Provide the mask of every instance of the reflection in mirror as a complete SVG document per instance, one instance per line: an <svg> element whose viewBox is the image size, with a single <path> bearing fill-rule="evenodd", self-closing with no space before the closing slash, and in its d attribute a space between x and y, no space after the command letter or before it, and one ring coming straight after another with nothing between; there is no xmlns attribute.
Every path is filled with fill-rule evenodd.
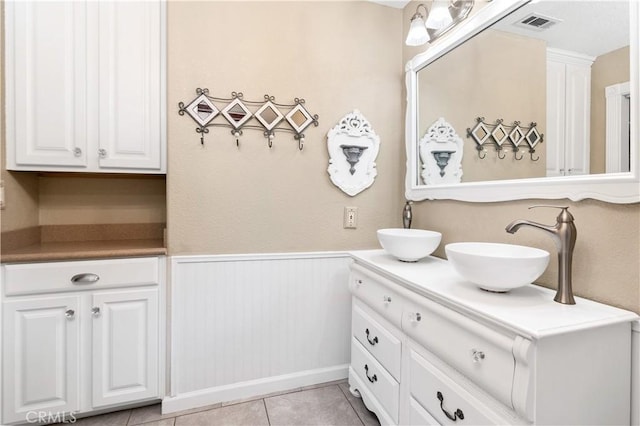
<svg viewBox="0 0 640 426"><path fill-rule="evenodd" d="M605 87L629 81L629 3L596 1L585 2L567 1L546 1L525 6L418 72L419 135L423 135L428 127L439 117L445 116L461 135L464 129L473 128L477 117L485 117L488 123L502 121L507 125L517 121L524 123L534 122L538 125L527 138L529 145L536 150L536 155L519 162L517 154L501 158L505 153L487 151L484 156L473 155L476 148L472 138L466 137L463 182L545 177L575 174L605 173L606 130ZM498 123L489 138L500 148L507 139L507 132ZM543 145L537 132L546 135Z"/></svg>
<svg viewBox="0 0 640 426"><path fill-rule="evenodd" d="M236 122L240 122L247 114L247 113L240 105L236 104L231 108L228 111L230 117Z"/></svg>
<svg viewBox="0 0 640 426"><path fill-rule="evenodd" d="M307 119L303 113L299 110L298 109L291 117L292 121L298 126L296 127L301 127Z"/></svg>
<svg viewBox="0 0 640 426"><path fill-rule="evenodd" d="M419 176L423 165L418 154L418 142L438 117L444 117L464 140L463 179L456 187L466 187L465 183L488 183L493 195L500 188L510 188L505 193L490 197L493 201L510 198L517 185L535 188L536 197L613 198L586 187L590 182L612 193L627 191L610 185L607 176L626 184L637 183L637 124L638 28L637 17L640 7L635 1L566 0L504 3L490 2L450 34L407 63L407 151L408 155L407 196L411 199L423 199L436 194L440 197L482 201L481 193L447 191L454 185L429 185ZM524 194L516 194L514 198L527 198ZM585 175L593 176L594 180L585 180ZM435 191L420 192L434 186ZM481 118L486 125L477 127Z"/></svg>

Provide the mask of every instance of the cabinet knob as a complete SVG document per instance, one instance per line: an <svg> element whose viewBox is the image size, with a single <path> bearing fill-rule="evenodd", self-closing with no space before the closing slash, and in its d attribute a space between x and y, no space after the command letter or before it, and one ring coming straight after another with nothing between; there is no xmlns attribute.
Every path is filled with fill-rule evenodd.
<svg viewBox="0 0 640 426"><path fill-rule="evenodd" d="M80 157L82 154L82 149L78 147L76 147L75 149L74 147L73 153L75 157Z"/></svg>
<svg viewBox="0 0 640 426"><path fill-rule="evenodd" d="M478 363L485 359L485 355L484 352L474 349L473 348L471 352L472 354L473 362L476 363Z"/></svg>
<svg viewBox="0 0 640 426"><path fill-rule="evenodd" d="M65 317L69 320L71 320L75 318L75 312L73 309L69 309L65 311Z"/></svg>
<svg viewBox="0 0 640 426"><path fill-rule="evenodd" d="M103 159L107 157L107 151L104 149L99 149L98 152L99 158Z"/></svg>
<svg viewBox="0 0 640 426"><path fill-rule="evenodd" d="M99 307L93 307L91 310L92 315L95 317L99 316L101 312Z"/></svg>
<svg viewBox="0 0 640 426"><path fill-rule="evenodd" d="M357 279L356 282L357 285L359 286L363 284L363 281L361 279Z"/></svg>
<svg viewBox="0 0 640 426"><path fill-rule="evenodd" d="M383 296L383 301L386 305L387 304L391 303L391 297L387 296Z"/></svg>
<svg viewBox="0 0 640 426"><path fill-rule="evenodd" d="M417 312L415 313L410 313L409 316L410 322L414 323L416 322L420 322L422 318L421 313Z"/></svg>

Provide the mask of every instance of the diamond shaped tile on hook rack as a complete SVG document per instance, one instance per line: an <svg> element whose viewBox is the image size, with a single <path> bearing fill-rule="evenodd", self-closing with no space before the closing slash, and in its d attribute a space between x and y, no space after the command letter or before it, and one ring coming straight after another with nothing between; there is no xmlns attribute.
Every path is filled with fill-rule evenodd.
<svg viewBox="0 0 640 426"><path fill-rule="evenodd" d="M491 135L498 146L500 147L502 146L504 142L508 140L508 133L502 124L502 119L498 119L496 125L494 129L491 133Z"/></svg>
<svg viewBox="0 0 640 426"><path fill-rule="evenodd" d="M254 115L263 126L269 133L275 128L284 117L278 109L271 101L267 101L266 103L262 105L258 111L256 111Z"/></svg>
<svg viewBox="0 0 640 426"><path fill-rule="evenodd" d="M288 122L297 134L301 134L308 126L314 122L314 119L302 105L301 103L298 103L285 117Z"/></svg>
<svg viewBox="0 0 640 426"><path fill-rule="evenodd" d="M253 115L243 102L239 98L235 98L232 102L227 105L221 112L222 114L233 127L236 130L242 127Z"/></svg>
<svg viewBox="0 0 640 426"><path fill-rule="evenodd" d="M201 126L204 127L219 114L219 110L203 92L202 94L192 101L185 109L190 116Z"/></svg>
<svg viewBox="0 0 640 426"><path fill-rule="evenodd" d="M542 137L538 131L536 127L536 123L531 123L531 127L529 131L527 133L525 137L525 139L531 148L535 148L538 143L542 142Z"/></svg>

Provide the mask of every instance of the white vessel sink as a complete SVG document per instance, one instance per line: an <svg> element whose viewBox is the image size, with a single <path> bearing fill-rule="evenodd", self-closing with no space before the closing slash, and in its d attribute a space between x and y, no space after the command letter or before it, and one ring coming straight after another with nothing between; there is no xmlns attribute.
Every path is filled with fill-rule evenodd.
<svg viewBox="0 0 640 426"><path fill-rule="evenodd" d="M431 254L437 248L440 243L442 235L438 232L418 229L389 228L387 229L381 229L377 231L378 240L385 251L391 255L402 261L409 262L415 262Z"/></svg>
<svg viewBox="0 0 640 426"><path fill-rule="evenodd" d="M525 246L495 243L472 242L446 244L445 249L447 257L457 273L467 280L486 290L496 292L505 292L534 282L545 270L548 265L550 256L549 252L539 249Z"/></svg>

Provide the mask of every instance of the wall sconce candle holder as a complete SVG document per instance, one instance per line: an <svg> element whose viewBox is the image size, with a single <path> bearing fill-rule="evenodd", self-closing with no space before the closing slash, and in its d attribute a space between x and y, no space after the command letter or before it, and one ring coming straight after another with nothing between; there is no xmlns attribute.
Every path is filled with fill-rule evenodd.
<svg viewBox="0 0 640 426"><path fill-rule="evenodd" d="M311 115L304 106L305 100L301 98L295 98L293 104L286 104L276 103L275 97L265 94L262 101L255 101L245 100L242 92L231 92L231 98L224 98L211 96L208 89L196 88L197 97L186 106L183 102L179 102L179 115L188 114L198 125L195 131L201 135L200 142L204 145L204 135L209 133L209 127L226 127L231 128L231 134L236 138L236 146L239 147L239 139L243 134L243 129L250 129L261 130L268 143L269 148L272 148L276 130L292 133L297 141L299 150L303 150L305 141L304 130L311 125L318 126L318 114ZM221 114L227 121L214 124L213 120ZM248 124L253 117L260 125ZM280 109L290 109L285 116ZM258 107L258 109L252 112L249 107Z"/></svg>
<svg viewBox="0 0 640 426"><path fill-rule="evenodd" d="M523 159L524 155L517 156L521 146L527 146L531 161L538 161L539 157L534 158L535 148L538 144L543 142L544 135L538 132L536 122L531 122L527 128L520 125L521 121L514 121L512 125L505 125L503 119L497 119L493 125L486 122L484 117L477 117L476 124L472 129L467 127L467 137L473 139L476 144L476 148L480 159L486 158L486 145L493 145L497 153L498 159L503 159L507 156L504 152L504 145L510 145L514 154L515 160L519 161Z"/></svg>

